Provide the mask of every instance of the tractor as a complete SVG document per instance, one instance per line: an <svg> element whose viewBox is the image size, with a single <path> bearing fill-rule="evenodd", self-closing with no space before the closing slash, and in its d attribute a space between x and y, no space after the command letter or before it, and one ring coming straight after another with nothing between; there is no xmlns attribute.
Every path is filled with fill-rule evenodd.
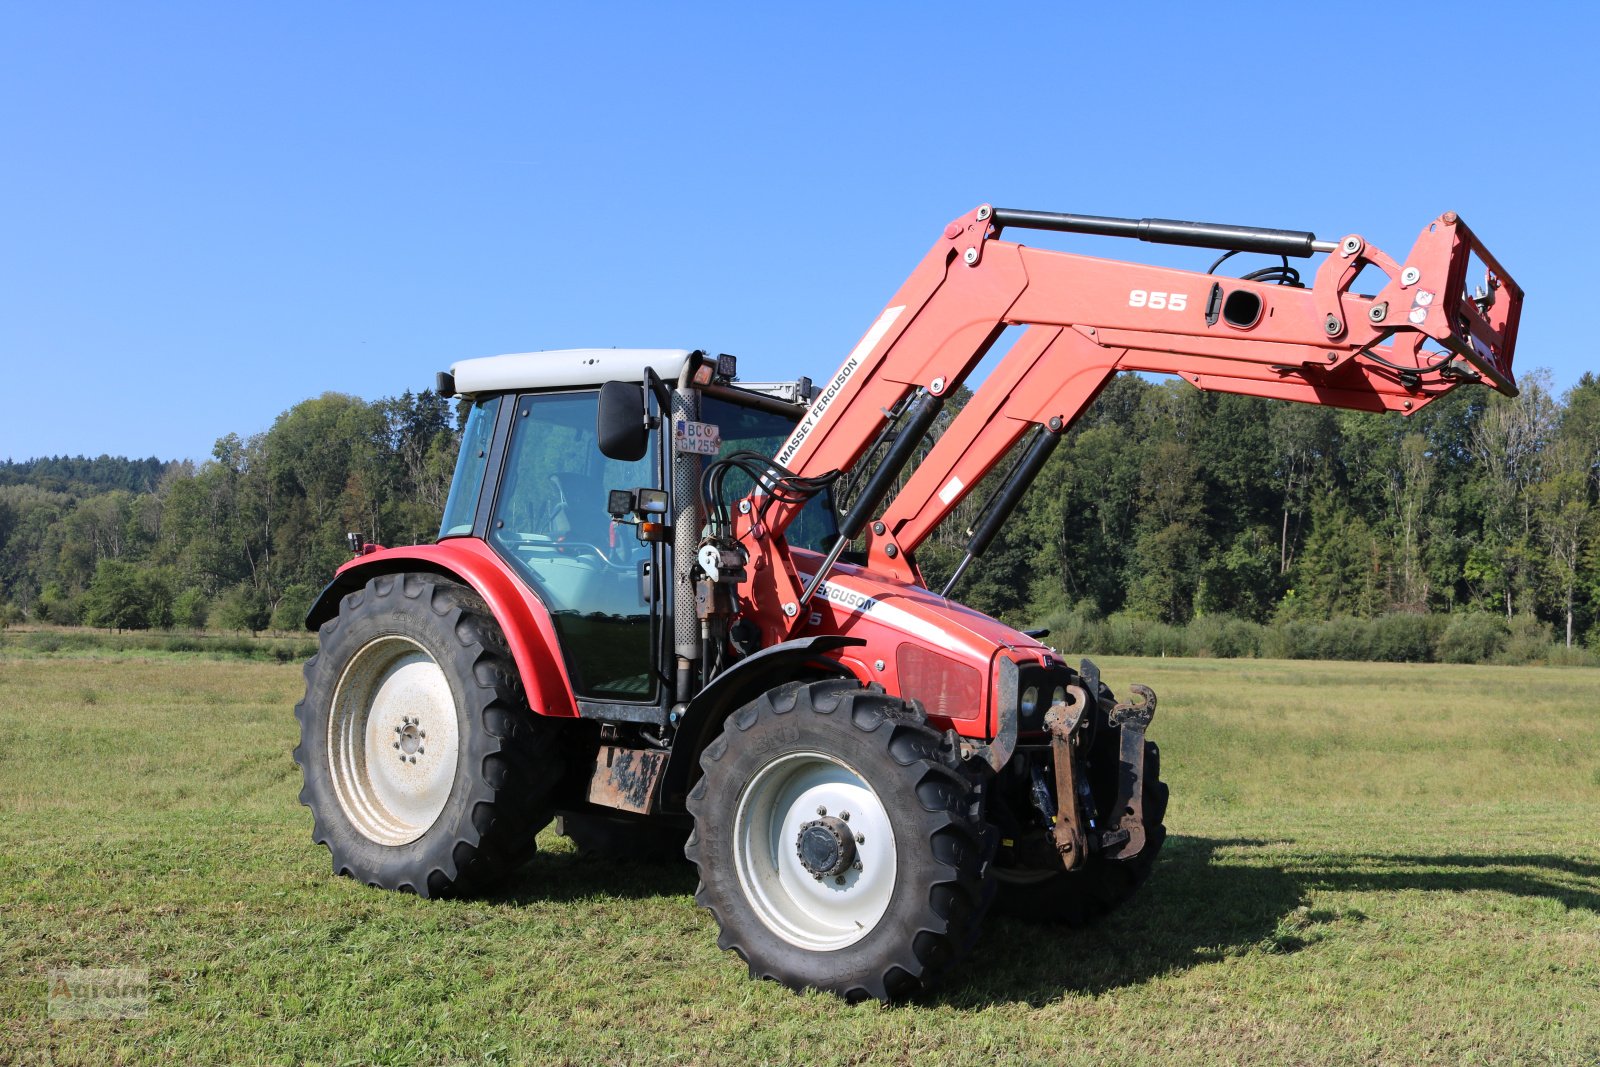
<svg viewBox="0 0 1600 1067"><path fill-rule="evenodd" d="M986 203L952 221L836 371L822 381L741 382L735 358L690 350L579 349L464 359L439 376L438 390L466 405L459 457L435 544L384 548L351 534L353 558L335 573L305 620L320 640L297 711L304 802L337 874L426 897L492 892L513 877L553 818L583 849L640 856L678 850L698 869L697 899L754 976L857 1000L905 998L959 967L992 907L1045 923L1084 924L1120 906L1145 882L1162 847L1168 796L1157 746L1147 737L1157 697L1137 684L1119 701L1093 665L951 599L1074 422L1118 372L1163 372L1204 390L1407 415L1461 385L1516 392L1511 363L1523 292L1453 212L1429 222L1403 261L1352 235L1326 242L1307 231L992 208ZM1111 236L1222 251L1206 273L1036 249L1001 236L1027 229ZM937 591L926 584L916 550L981 483L985 489L958 565ZM957 408L947 404L1008 329L1009 345ZM1237 277L1216 272L1235 253L1273 256L1271 265ZM1289 258L1323 257L1307 285ZM1355 291L1365 268L1382 276L1373 294Z"/></svg>

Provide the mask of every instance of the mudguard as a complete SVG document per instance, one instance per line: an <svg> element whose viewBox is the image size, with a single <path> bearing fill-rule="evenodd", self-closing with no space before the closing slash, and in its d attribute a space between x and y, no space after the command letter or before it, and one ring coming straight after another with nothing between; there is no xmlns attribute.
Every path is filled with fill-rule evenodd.
<svg viewBox="0 0 1600 1067"><path fill-rule="evenodd" d="M683 810L686 794L701 751L715 736L727 716L769 689L799 676L795 669L815 661L824 654L841 648L866 644L864 639L837 635L824 635L787 641L764 649L744 659L718 676L689 702L677 724L678 728L664 777L661 796L668 810ZM834 673L848 675L849 671L841 665L833 664Z"/></svg>
<svg viewBox="0 0 1600 1067"><path fill-rule="evenodd" d="M313 631L337 615L340 600L379 575L411 571L429 572L449 576L471 587L484 600L501 627L524 686L530 708L537 714L558 717L576 717L578 712L553 623L544 605L516 579L505 563L482 541L467 537L447 539L436 544L377 550L346 563L321 593L306 616L305 626Z"/></svg>

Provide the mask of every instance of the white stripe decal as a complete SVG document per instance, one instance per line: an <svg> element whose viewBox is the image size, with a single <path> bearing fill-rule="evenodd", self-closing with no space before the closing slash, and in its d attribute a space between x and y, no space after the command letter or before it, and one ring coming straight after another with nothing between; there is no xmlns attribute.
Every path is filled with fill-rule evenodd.
<svg viewBox="0 0 1600 1067"><path fill-rule="evenodd" d="M796 427L775 460L779 465L790 467L792 458L850 379L905 310L905 305L888 307L850 354L829 384L819 396L807 414Z"/></svg>
<svg viewBox="0 0 1600 1067"><path fill-rule="evenodd" d="M940 491L938 495L941 501L948 506L951 502L964 487L962 481L957 477L952 477L950 481Z"/></svg>
<svg viewBox="0 0 1600 1067"><path fill-rule="evenodd" d="M987 653L960 639L957 634L911 612L887 602L881 597L868 595L844 587L832 581L823 581L817 592L838 608L851 614L867 615L910 636L922 639L932 647L944 649L958 655L981 658ZM809 580L809 576L801 574L802 580Z"/></svg>

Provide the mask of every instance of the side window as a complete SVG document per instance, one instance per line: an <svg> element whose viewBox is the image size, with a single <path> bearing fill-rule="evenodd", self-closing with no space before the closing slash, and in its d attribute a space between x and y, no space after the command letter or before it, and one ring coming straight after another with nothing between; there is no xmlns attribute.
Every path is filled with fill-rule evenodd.
<svg viewBox="0 0 1600 1067"><path fill-rule="evenodd" d="M551 612L576 689L582 695L621 700L648 700L654 694L655 656L651 641L650 606L645 600L642 569L650 560L649 548L637 541L633 527L614 524L606 510L609 490L655 485L654 439L645 458L632 464L608 459L598 451L595 430L597 395L595 391L526 395L516 398L508 452L490 524L489 542L509 561Z"/></svg>
<svg viewBox="0 0 1600 1067"><path fill-rule="evenodd" d="M469 413L462 439L455 469L440 528L439 539L471 533L475 514L480 495L496 418L502 397L496 396L476 404Z"/></svg>

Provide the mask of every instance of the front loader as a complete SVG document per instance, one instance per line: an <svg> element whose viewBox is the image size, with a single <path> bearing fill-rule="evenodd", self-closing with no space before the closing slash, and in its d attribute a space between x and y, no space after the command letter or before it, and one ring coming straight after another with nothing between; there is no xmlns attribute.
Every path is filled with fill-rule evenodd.
<svg viewBox="0 0 1600 1067"><path fill-rule="evenodd" d="M755 975L856 999L890 1000L930 986L968 951L991 904L1043 922L1083 923L1123 903L1148 875L1165 838L1160 753L1147 736L1157 698L1138 684L1120 702L1087 659L1074 666L1040 639L950 600L1072 424L1116 372L1167 372L1201 389L1407 415L1462 384L1516 393L1511 363L1523 292L1454 213L1432 220L1402 261L1353 234L1329 243L1305 232L981 207L953 221L835 373L819 382L741 383L733 358L685 350L571 350L464 360L440 377L440 392L470 401L458 464L436 544L384 549L360 539L306 619L321 641L298 709L303 794L338 874L424 896L493 890L533 852L535 835L557 815L578 843L628 855L681 841L700 875L696 896ZM1003 240L1024 228L1100 234L1223 251L1206 274L1074 255ZM927 587L915 556L930 534L990 473L1002 470L953 574L938 592ZM1009 327L1023 331L951 419L944 406ZM1234 278L1215 272L1236 252L1270 255L1281 262ZM1323 256L1308 285L1288 260ZM1353 288L1368 266L1384 276L1374 294Z"/></svg>

